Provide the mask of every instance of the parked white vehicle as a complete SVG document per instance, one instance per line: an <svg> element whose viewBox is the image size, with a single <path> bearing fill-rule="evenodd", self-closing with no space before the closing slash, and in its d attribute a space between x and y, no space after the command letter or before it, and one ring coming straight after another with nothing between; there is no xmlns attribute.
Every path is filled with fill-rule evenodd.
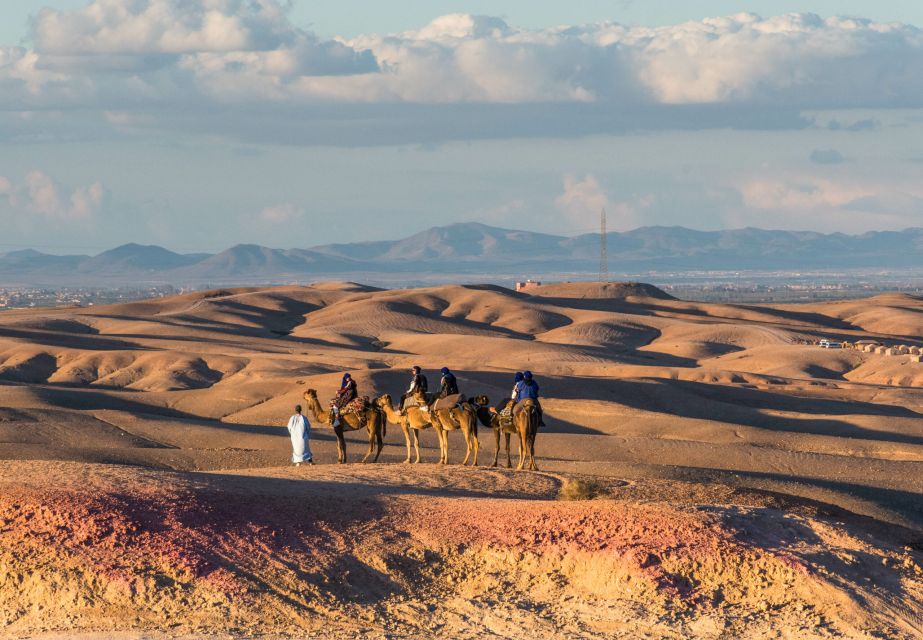
<svg viewBox="0 0 923 640"><path fill-rule="evenodd" d="M826 340L828 339L824 339L820 341L819 345L821 348L832 349L840 349L844 347L841 342Z"/></svg>

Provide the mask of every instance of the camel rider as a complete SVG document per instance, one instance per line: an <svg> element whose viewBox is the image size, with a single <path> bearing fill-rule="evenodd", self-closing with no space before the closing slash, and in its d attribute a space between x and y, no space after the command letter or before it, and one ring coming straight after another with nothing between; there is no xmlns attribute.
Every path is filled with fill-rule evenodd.
<svg viewBox="0 0 923 640"><path fill-rule="evenodd" d="M539 399L539 385L534 379L531 371L524 371L522 374L522 380L518 381L515 385L512 398L514 403L517 403L527 399L532 399L535 403L539 414L540 426L545 426L543 420L543 413Z"/></svg>
<svg viewBox="0 0 923 640"><path fill-rule="evenodd" d="M446 367L442 367L441 372L442 376L441 381L441 386L438 398L445 398L449 396L459 394L457 382L455 375Z"/></svg>
<svg viewBox="0 0 923 640"><path fill-rule="evenodd" d="M519 392L519 387L520 383L524 380L524 374L521 372L517 372L514 377L514 384L511 396L511 400L514 404L518 400Z"/></svg>
<svg viewBox="0 0 923 640"><path fill-rule="evenodd" d="M346 407L351 402L357 398L358 394L356 382L352 378L350 373L345 373L342 379L341 386L337 392L332 404L332 410L334 414L333 427L339 426L339 419L340 411Z"/></svg>
<svg viewBox="0 0 923 640"><path fill-rule="evenodd" d="M426 377L419 366L415 366L411 368L412 378L410 385L406 393L401 396L401 416L407 408L406 404L408 398L411 398L418 392L426 394L428 390L428 382Z"/></svg>
<svg viewBox="0 0 923 640"><path fill-rule="evenodd" d="M523 372L516 372L514 379L514 384L510 398L505 399L497 408L499 414L504 421L510 421L513 407L517 401L518 393L518 386L523 380Z"/></svg>
<svg viewBox="0 0 923 640"><path fill-rule="evenodd" d="M431 403L430 408L434 410L444 409L448 409L465 399L459 392L456 377L446 366L441 369L440 389L435 401Z"/></svg>

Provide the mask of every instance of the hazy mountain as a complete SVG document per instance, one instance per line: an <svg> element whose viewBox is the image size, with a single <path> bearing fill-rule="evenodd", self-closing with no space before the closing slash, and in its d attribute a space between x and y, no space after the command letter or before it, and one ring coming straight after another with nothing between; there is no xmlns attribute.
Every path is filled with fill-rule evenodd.
<svg viewBox="0 0 923 640"><path fill-rule="evenodd" d="M478 223L458 223L442 227L434 227L401 240L319 246L313 248L320 253L364 261L421 261L451 259L458 260L508 259L512 257L540 256L545 252L561 253L561 237L533 232L502 229Z"/></svg>
<svg viewBox="0 0 923 640"><path fill-rule="evenodd" d="M94 257L80 261L78 268L80 272L91 274L120 273L141 271L146 272L160 272L196 263L206 258L209 254L195 254L185 255L176 253L155 245L142 245L130 243L104 252Z"/></svg>
<svg viewBox="0 0 923 640"><path fill-rule="evenodd" d="M30 249L0 253L0 284L18 276L29 274L44 273L53 274L76 269L81 262L89 258L88 256L67 255L63 256L47 254Z"/></svg>
<svg viewBox="0 0 923 640"><path fill-rule="evenodd" d="M300 249L281 250L250 244L241 244L217 254L209 256L185 268L175 271L177 276L193 280L212 280L216 281L236 276L243 277L258 277L270 279L288 275L293 276L336 271L354 268L354 263L342 258L324 255L316 251Z"/></svg>
<svg viewBox="0 0 923 640"><path fill-rule="evenodd" d="M261 283L355 276L366 281L415 281L439 277L507 281L514 277L592 274L598 269L599 234L568 237L498 228L478 223L465 223L436 227L399 240L324 245L305 249L276 249L245 243L216 254L179 254L157 246L129 244L92 256L56 256L28 249L0 254L0 285L26 283L104 285L156 282L179 284L224 283ZM631 273L713 270L734 271L785 271L828 269L923 268L923 228L856 235L746 229L706 232L677 227L646 227L607 236L610 270Z"/></svg>

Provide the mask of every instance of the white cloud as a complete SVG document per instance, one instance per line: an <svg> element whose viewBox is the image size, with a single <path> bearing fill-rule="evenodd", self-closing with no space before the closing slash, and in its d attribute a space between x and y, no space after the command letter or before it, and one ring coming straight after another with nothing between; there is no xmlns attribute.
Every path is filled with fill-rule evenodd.
<svg viewBox="0 0 923 640"><path fill-rule="evenodd" d="M209 51L234 51L275 48L293 39L295 30L286 18L283 6L273 0L95 0L84 8L74 11L61 11L45 7L34 20L34 34L37 50L44 53L61 54L191 53Z"/></svg>
<svg viewBox="0 0 923 640"><path fill-rule="evenodd" d="M0 82L18 79L33 91L42 86L42 74L60 72L55 92L105 108L132 94L132 86L170 87L188 99L190 90L202 97L232 101L474 103L598 102L619 105L656 104L765 104L799 108L824 107L923 105L923 32L912 26L843 18L823 19L812 14L790 14L766 19L745 14L655 28L631 27L609 22L531 30L510 26L500 18L462 14L445 15L416 31L323 41L291 24L284 3L271 0L95 0L79 11L42 10L34 21L35 52L12 48L0 50ZM136 76L116 77L106 70L137 69Z"/></svg>
<svg viewBox="0 0 923 640"><path fill-rule="evenodd" d="M94 0L78 11L42 10L33 21L35 49L0 48L0 112L34 110L41 115L12 134L0 132L7 140L66 134L42 121L49 109L71 111L73 121L96 118L88 128L83 121L70 137L99 135L101 131L171 130L215 134L250 141L348 145L429 143L440 140L532 136L574 136L642 129L746 127L773 128L810 126L800 111L862 107L923 107L923 32L913 26L801 14L762 18L749 13L655 28L627 26L610 22L539 29L521 29L497 17L450 14L412 31L323 40L291 23L286 1L273 0Z"/></svg>
<svg viewBox="0 0 923 640"><path fill-rule="evenodd" d="M576 225L578 229L587 230L599 219L602 209L611 207L609 199L595 177L591 175L579 179L571 174L564 177L564 192L555 200L555 204L558 209L568 220L572 224Z"/></svg>
<svg viewBox="0 0 923 640"><path fill-rule="evenodd" d="M304 214L304 210L291 203L284 203L273 206L267 207L260 211L257 216L258 220L264 223L276 225L288 223L300 219Z"/></svg>
<svg viewBox="0 0 923 640"><path fill-rule="evenodd" d="M782 176L770 178L753 178L742 183L739 190L743 203L749 211L738 212L729 220L735 224L753 224L763 227L768 216L779 226L794 228L822 228L825 224L830 230L849 232L868 230L870 218L876 221L871 225L876 228L898 228L917 225L923 209L923 189L917 183L900 180L880 180L853 178L849 180L834 180L809 176Z"/></svg>
<svg viewBox="0 0 923 640"><path fill-rule="evenodd" d="M85 186L79 186L69 193L50 176L40 170L32 170L19 183L0 175L0 196L4 197L12 210L24 212L49 220L78 222L90 220L101 208L105 197L105 190L102 184L98 182Z"/></svg>
<svg viewBox="0 0 923 640"><path fill-rule="evenodd" d="M613 201L602 187L594 176L588 175L580 179L571 174L564 177L564 191L555 201L556 208L565 216L572 231L586 232L598 227L601 211L605 208L607 216L607 229L612 230L626 230L635 228L643 224L643 213L654 204L654 196L646 195L631 201Z"/></svg>
<svg viewBox="0 0 923 640"><path fill-rule="evenodd" d="M855 184L845 184L823 179L805 177L798 179L753 179L743 185L741 191L744 203L750 208L762 210L788 210L806 212L818 209L841 207L857 199L872 195L871 191Z"/></svg>
<svg viewBox="0 0 923 640"><path fill-rule="evenodd" d="M101 208L105 195L105 191L101 183L97 182L91 185L77 188L71 196L69 213L70 217L78 219L88 219L97 211Z"/></svg>

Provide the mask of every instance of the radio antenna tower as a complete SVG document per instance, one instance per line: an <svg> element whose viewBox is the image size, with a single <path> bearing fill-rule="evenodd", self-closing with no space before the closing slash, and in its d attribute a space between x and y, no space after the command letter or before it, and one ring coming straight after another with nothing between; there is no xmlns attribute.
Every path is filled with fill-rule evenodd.
<svg viewBox="0 0 923 640"><path fill-rule="evenodd" d="M607 254L607 227L606 212L604 208L601 210L600 223L600 250L599 273L599 278L600 282L609 283L608 255Z"/></svg>

